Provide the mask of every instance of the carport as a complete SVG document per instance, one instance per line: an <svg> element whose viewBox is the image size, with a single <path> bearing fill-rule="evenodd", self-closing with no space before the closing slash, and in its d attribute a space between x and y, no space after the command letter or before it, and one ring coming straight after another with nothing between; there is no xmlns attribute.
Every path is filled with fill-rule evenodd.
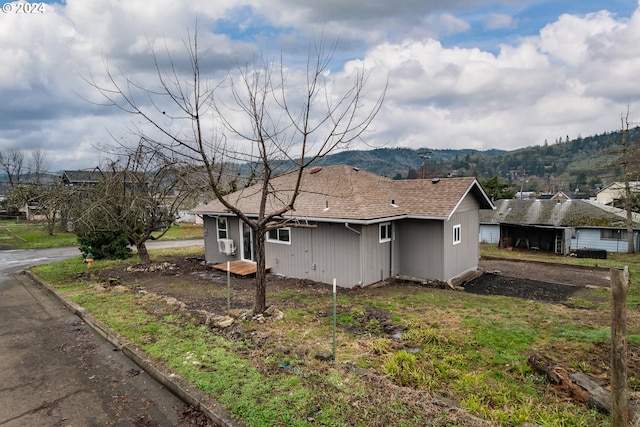
<svg viewBox="0 0 640 427"><path fill-rule="evenodd" d="M562 255L568 254L571 235L571 229L566 227L560 227L544 225L527 224L527 225L518 224L500 223L500 235L499 248L505 248L509 247L518 248L524 248L556 253Z"/></svg>

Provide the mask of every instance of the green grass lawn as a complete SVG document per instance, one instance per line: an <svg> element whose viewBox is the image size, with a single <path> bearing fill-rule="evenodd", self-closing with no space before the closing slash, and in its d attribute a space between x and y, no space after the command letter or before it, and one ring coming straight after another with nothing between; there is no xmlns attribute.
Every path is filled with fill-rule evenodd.
<svg viewBox="0 0 640 427"><path fill-rule="evenodd" d="M48 235L46 228L46 224L42 223L23 222L12 221L0 221L0 247L8 247L20 249L30 249L49 248L69 246L78 246L77 235L65 231L59 226L55 227L53 236ZM199 225L186 224L171 227L161 240L176 240L199 239L203 238L203 227Z"/></svg>
<svg viewBox="0 0 640 427"><path fill-rule="evenodd" d="M526 360L531 353L546 355L563 364L607 382L610 305L608 290L588 288L561 305L499 296L480 295L418 286L396 286L340 292L338 299L337 362L320 362L313 356L331 347L331 294L312 287L267 292L267 302L283 307L284 320L277 322L245 322L234 332L206 327L197 318L154 296L121 290L106 290L97 275L86 274L86 268L75 259L37 268L33 270L129 340L224 404L231 412L252 426L328 426L379 425L470 426L470 420L446 407L431 404L433 396L441 396L458 403L466 412L501 426L519 426L526 422L544 426L610 426L609 416L570 399L552 387L529 367ZM640 299L636 278L640 268L640 255L610 254L607 260L581 259L502 250L483 244L480 254L526 259L617 268L627 265L632 275L628 296L628 341L635 355L640 344L640 316L636 307ZM637 358L629 358L629 392L636 397L640 391L640 369ZM400 339L391 338L382 328L381 318L403 328ZM153 260L176 253L183 258L196 248L153 252ZM98 262L96 270L115 267L118 263ZM211 284L210 294L224 291ZM182 288L190 284L175 278ZM144 286L143 281L123 285Z"/></svg>

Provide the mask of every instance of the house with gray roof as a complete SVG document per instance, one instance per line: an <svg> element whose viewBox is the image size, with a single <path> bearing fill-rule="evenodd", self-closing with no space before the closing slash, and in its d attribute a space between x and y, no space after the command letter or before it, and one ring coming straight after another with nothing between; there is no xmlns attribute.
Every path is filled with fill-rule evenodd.
<svg viewBox="0 0 640 427"><path fill-rule="evenodd" d="M584 192L580 192L579 190L573 191L561 190L552 195L549 199L552 200L558 201L558 200L562 201L569 200L578 200L591 199L591 194Z"/></svg>
<svg viewBox="0 0 640 427"><path fill-rule="evenodd" d="M102 177L103 173L97 167L92 169L80 170L66 170L62 171L62 181L65 186L95 186L104 178Z"/></svg>
<svg viewBox="0 0 640 427"><path fill-rule="evenodd" d="M397 181L344 165L311 168L304 172L300 192L293 210L285 214L283 227L268 233L266 244L266 262L274 274L328 283L335 279L342 287L364 286L392 277L409 277L424 280L448 281L477 270L478 254L479 210L494 208L486 193L475 178L446 178ZM254 236L252 230L224 207L217 199L192 211L204 218L206 263L215 264L236 260L255 260ZM272 179L266 210L272 212L281 207L294 187L297 175L291 172ZM260 185L254 185L227 195L227 200L249 216L257 216L260 200Z"/></svg>
<svg viewBox="0 0 640 427"><path fill-rule="evenodd" d="M609 252L627 252L626 214L624 210L600 204L590 200L546 200L532 199L528 200L512 199L505 199L494 202L497 208L493 211L481 211L479 241L497 244L501 247L527 248L552 252L565 255L581 249L597 249ZM640 248L640 215L633 213L633 238L636 251Z"/></svg>

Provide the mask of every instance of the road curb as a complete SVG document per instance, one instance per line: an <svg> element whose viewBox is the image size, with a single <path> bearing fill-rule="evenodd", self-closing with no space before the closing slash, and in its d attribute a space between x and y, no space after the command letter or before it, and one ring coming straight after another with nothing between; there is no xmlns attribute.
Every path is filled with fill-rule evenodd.
<svg viewBox="0 0 640 427"><path fill-rule="evenodd" d="M32 281L46 290L72 312L80 318L97 333L118 349L127 357L135 363L149 375L186 403L196 408L214 422L224 427L248 427L245 423L233 417L226 408L183 378L164 367L156 365L151 357L143 350L128 342L125 337L112 330L105 324L91 315L86 309L70 300L63 295L38 276L29 270L24 270L16 274L23 274L29 277Z"/></svg>

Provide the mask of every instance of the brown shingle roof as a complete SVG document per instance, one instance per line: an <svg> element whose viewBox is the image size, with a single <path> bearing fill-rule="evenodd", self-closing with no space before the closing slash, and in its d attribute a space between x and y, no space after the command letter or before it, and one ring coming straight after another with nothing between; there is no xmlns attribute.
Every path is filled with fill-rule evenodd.
<svg viewBox="0 0 640 427"><path fill-rule="evenodd" d="M397 181L344 165L310 169L304 172L300 193L295 203L295 210L285 215L299 218L359 221L372 221L401 216L439 218L446 218L453 213L458 204L470 190L475 192L484 208L492 207L486 195L473 177L433 180L403 180ZM275 211L289 201L297 177L296 173L289 173L271 180L272 187L267 204L267 213ZM257 184L226 196L231 203L247 214L257 214L260 201L261 184ZM221 214L227 211L219 201L215 200L208 204L194 209L193 212L204 214Z"/></svg>

